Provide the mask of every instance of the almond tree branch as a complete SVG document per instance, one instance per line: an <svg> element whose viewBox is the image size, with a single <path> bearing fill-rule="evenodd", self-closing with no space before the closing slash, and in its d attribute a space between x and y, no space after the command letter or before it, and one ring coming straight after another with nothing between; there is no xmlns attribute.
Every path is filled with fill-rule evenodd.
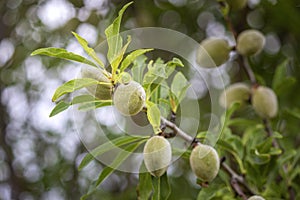
<svg viewBox="0 0 300 200"><path fill-rule="evenodd" d="M230 166L225 163L225 158L223 159L221 159L221 168L223 168L231 177L231 183L232 187L238 195L244 199L247 198L245 194L241 188L239 184L243 185L247 190L248 190L249 194L253 195L254 193L250 188L246 182L243 176L240 175L235 172Z"/></svg>
<svg viewBox="0 0 300 200"><path fill-rule="evenodd" d="M250 188L246 183L243 176L239 175L229 166L224 162L224 159L221 159L221 169L224 169L227 173L231 175L231 185L235 192L245 200L247 200L247 197L243 191L239 184L242 184L252 195L253 193ZM177 125L168 120L163 117L161 117L161 121L163 125L173 130L172 136L174 137L176 136L180 137L192 145L198 143L199 143L199 141L186 133L178 127L177 126Z"/></svg>
<svg viewBox="0 0 300 200"><path fill-rule="evenodd" d="M191 144L195 141L194 138L186 133L178 127L177 126L177 125L168 120L163 117L161 117L161 121L163 125L164 124L167 127L173 130L175 136L176 135L180 137L186 141Z"/></svg>

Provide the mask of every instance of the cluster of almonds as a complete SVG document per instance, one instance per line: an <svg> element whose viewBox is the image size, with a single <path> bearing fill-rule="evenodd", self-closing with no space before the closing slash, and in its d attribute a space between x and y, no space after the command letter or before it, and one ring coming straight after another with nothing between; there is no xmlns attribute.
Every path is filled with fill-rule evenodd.
<svg viewBox="0 0 300 200"><path fill-rule="evenodd" d="M238 101L242 103L248 102L250 100L254 109L258 115L264 118L274 118L277 114L278 108L278 104L276 95L272 89L265 86L255 86L251 87L244 83L236 83L231 85L221 94L219 102L224 108L228 108L233 102ZM227 40L220 38L208 38L201 42L200 47L198 51L197 57L197 61L200 66L210 68L222 65L229 59L229 54L234 48L229 46ZM245 56L250 56L258 54L263 48L265 44L265 39L264 35L260 32L256 30L250 29L242 32L238 35L236 43L236 50L240 55Z"/></svg>
<svg viewBox="0 0 300 200"><path fill-rule="evenodd" d="M140 112L144 107L146 94L142 86L138 83L125 76L125 81L121 79L119 84L115 87L108 84L99 84L96 86L90 86L86 88L90 93L99 99L104 100L113 99L114 105L120 113L126 116L134 115ZM170 143L165 137L156 135L150 138L145 144L143 153L144 157L144 162L147 169L153 176L158 177L162 176L166 171L172 160L172 151ZM218 154L214 148L210 146L202 144L198 144L192 151L190 158L190 162L191 168L198 178L204 182L209 182L215 178L219 170L220 163ZM88 69L84 68L81 73L82 78L92 78L98 80L99 82L110 83L109 73L107 77L101 69L91 68Z"/></svg>

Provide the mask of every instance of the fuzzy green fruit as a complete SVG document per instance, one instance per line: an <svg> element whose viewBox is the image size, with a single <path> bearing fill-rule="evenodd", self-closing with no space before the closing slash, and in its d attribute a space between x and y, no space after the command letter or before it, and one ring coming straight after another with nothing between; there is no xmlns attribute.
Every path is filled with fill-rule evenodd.
<svg viewBox="0 0 300 200"><path fill-rule="evenodd" d="M145 103L146 95L145 91L142 86L138 83L134 81L131 81L126 84L121 84L118 86L114 92L113 97L113 101L114 105L120 113L121 113L126 116L134 115L140 112L143 108Z"/></svg>
<svg viewBox="0 0 300 200"><path fill-rule="evenodd" d="M276 116L278 111L278 104L276 95L273 90L267 87L263 86L259 86L253 90L252 100L252 104L254 109L259 116L266 118L272 118Z"/></svg>
<svg viewBox="0 0 300 200"><path fill-rule="evenodd" d="M228 4L231 10L236 11L243 9L246 5L247 4L247 0L226 0L226 1Z"/></svg>
<svg viewBox="0 0 300 200"><path fill-rule="evenodd" d="M239 34L237 40L237 44L236 48L239 54L246 56L249 56L257 54L262 50L265 44L265 38L263 34L259 31L251 29L252 30L246 30Z"/></svg>
<svg viewBox="0 0 300 200"><path fill-rule="evenodd" d="M219 156L214 148L210 146L202 144L200 144L193 149L191 154L190 157L190 165L192 170L199 179L205 182L209 182L213 180L217 175L219 170L220 164Z"/></svg>
<svg viewBox="0 0 300 200"><path fill-rule="evenodd" d="M105 85L97 84L99 85L94 85L86 87L87 90L94 96L99 99L103 100L107 100L111 99L112 95L112 85ZM96 80L100 82L110 83L110 81L107 76L105 76L102 70L92 67L86 67L81 69L81 77L84 78L91 78ZM108 75L111 75L108 73L107 71Z"/></svg>
<svg viewBox="0 0 300 200"><path fill-rule="evenodd" d="M153 176L158 177L162 176L166 171L171 161L172 155L171 146L168 140L161 136L152 136L146 143L144 147L143 155L144 157L144 162L147 169Z"/></svg>
<svg viewBox="0 0 300 200"><path fill-rule="evenodd" d="M231 50L231 48L228 43L225 39L212 37L213 38L208 38L204 40L200 43L200 46L197 53L197 63L202 67L211 68L222 65L223 64L229 59L229 55Z"/></svg>
<svg viewBox="0 0 300 200"><path fill-rule="evenodd" d="M248 100L250 99L251 92L250 88L247 84L243 83L235 83L226 88L221 94L219 100L220 105L225 108L229 108L232 103L237 102L244 103Z"/></svg>
<svg viewBox="0 0 300 200"><path fill-rule="evenodd" d="M266 200L262 197L257 195L253 195L255 196L251 196L250 198L247 199L250 200Z"/></svg>

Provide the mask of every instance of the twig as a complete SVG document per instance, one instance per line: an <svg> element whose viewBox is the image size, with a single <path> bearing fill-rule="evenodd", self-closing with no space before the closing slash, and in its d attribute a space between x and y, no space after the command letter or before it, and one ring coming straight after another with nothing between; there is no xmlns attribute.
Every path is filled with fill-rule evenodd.
<svg viewBox="0 0 300 200"><path fill-rule="evenodd" d="M161 117L161 121L163 125L164 124L169 128L173 130L174 134L180 137L189 143L193 144L192 143L194 142L194 138L183 131L178 127L176 126L177 125L168 120L163 117Z"/></svg>
<svg viewBox="0 0 300 200"><path fill-rule="evenodd" d="M241 65L244 69L250 80L252 85L256 85L257 83L257 81L255 77L254 73L249 64L248 59L242 56L238 56L241 57L238 59L242 59L242 65Z"/></svg>
<svg viewBox="0 0 300 200"><path fill-rule="evenodd" d="M232 186L235 191L243 200L247 200L247 197L244 193L240 186L235 178L231 178L231 181L230 182Z"/></svg>
<svg viewBox="0 0 300 200"><path fill-rule="evenodd" d="M273 136L273 131L271 127L270 122L269 120L265 118L264 120L263 118L263 122L264 124L265 130L267 133L269 137ZM275 148L280 148L280 147L276 139L274 138L273 137L272 143Z"/></svg>
<svg viewBox="0 0 300 200"><path fill-rule="evenodd" d="M244 198L248 199L247 198L240 186L239 183L241 184L248 190L249 194L253 195L254 193L250 188L248 185L245 181L244 177L236 173L230 166L225 163L225 159L221 159L221 166L231 177L231 183L232 187L238 195L242 197L244 200Z"/></svg>

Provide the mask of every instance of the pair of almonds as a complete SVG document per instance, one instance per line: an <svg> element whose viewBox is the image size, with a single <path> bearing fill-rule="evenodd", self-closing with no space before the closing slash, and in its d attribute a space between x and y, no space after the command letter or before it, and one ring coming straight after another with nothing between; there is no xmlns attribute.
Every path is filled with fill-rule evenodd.
<svg viewBox="0 0 300 200"><path fill-rule="evenodd" d="M239 102L243 104L251 98L252 105L254 109L258 115L264 118L272 118L276 116L278 111L278 103L276 95L273 90L267 87L263 86L258 86L257 88L253 88L252 91L248 85L244 83L236 83L231 85L223 91L219 99L219 104L225 108L228 108L231 104L235 102ZM252 92L252 97L251 95Z"/></svg>
<svg viewBox="0 0 300 200"><path fill-rule="evenodd" d="M153 176L159 177L164 174L168 167L171 161L172 155L171 146L168 140L161 136L153 136L146 142L143 153L144 157L144 162L147 169ZM219 161L219 157L216 151L213 147L202 144L198 144L192 151L190 158L190 165L192 170L199 179L205 182L210 182L215 178L218 173L220 164Z"/></svg>
<svg viewBox="0 0 300 200"><path fill-rule="evenodd" d="M228 41L222 38L211 37L206 39L201 42L197 53L196 60L201 67L210 68L216 67L221 65L228 61L229 57L230 57L230 53L233 48L229 45ZM244 56L250 56L260 53L263 48L265 44L265 38L263 34L258 30L250 29L251 30L246 30L239 34L237 40L236 49L238 53Z"/></svg>

